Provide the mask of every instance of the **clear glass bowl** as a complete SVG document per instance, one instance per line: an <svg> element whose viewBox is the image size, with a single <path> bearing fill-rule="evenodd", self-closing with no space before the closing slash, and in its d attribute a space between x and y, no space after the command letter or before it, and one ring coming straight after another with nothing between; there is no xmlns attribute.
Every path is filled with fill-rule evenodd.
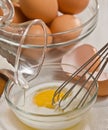
<svg viewBox="0 0 108 130"><path fill-rule="evenodd" d="M21 121L29 126L33 127L37 129L46 130L61 130L69 128L73 126L85 118L90 109L93 105L95 102L97 97L97 93L98 87L97 83L93 77L91 79L87 84L85 88L84 87L84 91L88 89L87 85L88 86L93 80L95 83L95 84L91 92L90 93L89 97L86 102L85 105L77 109L73 110L73 106L71 105L64 111L57 111L54 109L49 109L45 107L36 107L36 104L33 103L32 100L36 92L42 91L46 89L52 89L59 86L74 72L75 72L76 68L74 66L65 64L64 64L54 63L44 64L41 71L37 78L30 81L29 84L30 87L26 90L23 88L19 86L17 86L11 81L9 81L9 82L5 88L5 95L7 102L9 105L11 109ZM90 74L86 74L85 76L78 85L79 85L80 88L84 82L89 75ZM71 81L70 84L74 84L74 81ZM78 99L82 97L82 92ZM76 81L78 80L78 76L75 80ZM73 90L72 93L74 93Z"/></svg>
<svg viewBox="0 0 108 130"><path fill-rule="evenodd" d="M52 44L48 44L47 58L45 59L48 61L54 61L62 57L67 51L71 49L72 46L76 44L90 34L95 28L97 23L99 7L98 2L97 0L90 0L89 4L85 10L78 14L75 15L80 19L80 20L82 24L78 27L71 30L65 32L52 34L48 34L48 37L51 37L53 39L55 36L59 38L60 37L63 35L64 38L66 34L67 35L73 34L73 35L80 30L82 30L80 35L74 39L69 39L63 40L62 38L62 42L54 42L53 40ZM4 28L0 29L0 46L4 46L2 47L6 49L4 50L7 50L15 54L16 54L16 49L19 44L20 39L25 29L28 24L26 21L25 23L19 24L12 24L6 28ZM35 45L28 43L27 44L27 45L22 46L25 48L37 48L37 54L42 47L43 49L43 45ZM42 37L40 36L35 36L36 37ZM30 36L30 37L34 37L34 36Z"/></svg>

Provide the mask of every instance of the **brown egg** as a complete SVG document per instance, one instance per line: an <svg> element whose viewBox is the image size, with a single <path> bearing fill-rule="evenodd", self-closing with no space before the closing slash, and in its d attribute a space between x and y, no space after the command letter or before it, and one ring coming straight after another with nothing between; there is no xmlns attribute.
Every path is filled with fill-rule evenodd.
<svg viewBox="0 0 108 130"><path fill-rule="evenodd" d="M108 94L108 72L103 72L99 78L98 81L99 88L98 89L98 96L107 96Z"/></svg>
<svg viewBox="0 0 108 130"><path fill-rule="evenodd" d="M25 40L25 44L39 45L44 45L44 41L45 41L43 28L39 25L33 25L30 29L27 34L27 36ZM52 34L51 33L50 28L49 30L48 26L46 26L46 30L48 35ZM52 42L52 37L50 36L48 36L48 44L51 44Z"/></svg>
<svg viewBox="0 0 108 130"><path fill-rule="evenodd" d="M74 66L78 68L81 66L95 54L96 54L97 50L92 46L88 44L84 44L79 46L74 47L71 51L64 55L61 61L63 63L69 64ZM100 62L100 58L93 66L89 71L89 72L93 72L96 67L97 67ZM91 66L93 62L91 62L85 69L89 68L90 66L90 64Z"/></svg>
<svg viewBox="0 0 108 130"><path fill-rule="evenodd" d="M66 15L61 15L56 17L52 22L50 26L50 28L53 34L54 33L62 33L63 31L63 34L57 34L57 35L55 34L54 38L54 42L63 42L77 38L80 34L82 29L80 28L76 30L73 29L75 29L81 25L81 22L80 21L76 16L72 15L64 14ZM71 31L69 30L73 30L75 31L67 32L65 31ZM65 32L67 33L64 33Z"/></svg>
<svg viewBox="0 0 108 130"><path fill-rule="evenodd" d="M42 27L39 25L33 25L29 31L27 35L28 35L25 39L25 44L38 45L44 45L45 40ZM33 59L31 60L38 59L40 58L42 54L43 48L31 48L33 49L26 48L28 49L23 49L23 55L28 58L29 58ZM52 42L52 37L50 36L48 36L48 43L46 44L51 44ZM48 35L51 34L51 33L50 29L46 26L46 28Z"/></svg>
<svg viewBox="0 0 108 130"><path fill-rule="evenodd" d="M20 1L18 0L12 0L12 2L18 3Z"/></svg>
<svg viewBox="0 0 108 130"><path fill-rule="evenodd" d="M82 12L87 6L89 2L89 0L58 0L58 2L59 10L64 13L72 14L76 14Z"/></svg>
<svg viewBox="0 0 108 130"><path fill-rule="evenodd" d="M3 16L3 12L1 8L0 9L0 16Z"/></svg>
<svg viewBox="0 0 108 130"><path fill-rule="evenodd" d="M57 15L58 9L58 5L57 0L44 0L46 1L40 0L33 0L35 1L29 0L19 0L20 5L23 12L28 18L33 19L41 19L46 23L48 23L52 21Z"/></svg>
<svg viewBox="0 0 108 130"><path fill-rule="evenodd" d="M19 4L15 3L13 3L14 5L15 11L15 15L12 22L15 23L22 23L26 21L27 21L27 17L23 14L20 8Z"/></svg>
<svg viewBox="0 0 108 130"><path fill-rule="evenodd" d="M44 49L42 48L25 48L27 49L22 49L22 53L21 57L24 57L22 58L26 60L24 61L29 61L29 64L38 64L41 60L40 59L42 58L43 52ZM47 54L47 51L46 52Z"/></svg>
<svg viewBox="0 0 108 130"><path fill-rule="evenodd" d="M5 87L8 80L9 79L4 76L5 75L0 74L0 96L1 96L3 92Z"/></svg>

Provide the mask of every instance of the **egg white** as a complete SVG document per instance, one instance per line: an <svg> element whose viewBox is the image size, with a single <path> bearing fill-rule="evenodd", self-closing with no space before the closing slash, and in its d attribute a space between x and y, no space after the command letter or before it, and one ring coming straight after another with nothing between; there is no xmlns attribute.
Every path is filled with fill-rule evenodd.
<svg viewBox="0 0 108 130"><path fill-rule="evenodd" d="M61 85L61 82L50 82L48 83L44 83L37 86L35 86L31 88L30 88L27 90L25 92L25 98L24 96L24 95L20 96L19 100L18 101L17 106L20 107L19 103L20 104L24 104L25 105L21 106L21 109L23 108L25 111L34 113L39 114L48 115L53 114L57 114L63 112L55 109L51 109L46 107L40 107L33 103L33 98L35 94L39 91L46 89L50 89L51 87L51 90L53 86L57 86L57 87ZM75 107L78 103L82 96L86 91L85 89L81 91L81 92L71 105L67 108L69 109L66 109L66 111L74 109ZM62 102L62 106L65 106L71 99L78 91L81 87L80 86L76 86L74 90L72 92L71 96L70 96L65 100ZM70 84L66 87L68 87L68 89L73 85L71 84ZM25 99L24 101L24 97Z"/></svg>

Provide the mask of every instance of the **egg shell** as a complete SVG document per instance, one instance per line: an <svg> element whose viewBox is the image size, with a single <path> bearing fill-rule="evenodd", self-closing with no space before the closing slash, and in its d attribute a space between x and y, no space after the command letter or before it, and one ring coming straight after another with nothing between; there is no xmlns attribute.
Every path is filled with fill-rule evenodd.
<svg viewBox="0 0 108 130"><path fill-rule="evenodd" d="M71 64L69 65L74 65L74 66L79 68L81 66L95 54L96 54L97 51L96 48L95 48L91 45L87 44L83 44L83 45L76 46L70 51L66 54L64 55L61 61L62 63ZM93 72L96 67L100 62L100 58L93 66L89 71L89 72ZM85 68L85 69L89 68L89 66L94 62L92 62L86 67ZM70 71L72 70L67 70Z"/></svg>
<svg viewBox="0 0 108 130"><path fill-rule="evenodd" d="M80 21L76 16L72 15L65 14L63 15L57 16L52 22L50 26L50 28L53 34L54 33L61 33L62 34L57 34L57 35L55 34L54 37L53 41L56 42L62 42L74 39L78 37L80 35L82 28L75 29L80 26L81 26L81 22ZM67 32L65 31L69 31L72 30L71 32ZM65 32L67 33L62 33L64 32Z"/></svg>
<svg viewBox="0 0 108 130"><path fill-rule="evenodd" d="M99 88L98 89L98 96L108 96L108 72L103 72L99 78L98 81Z"/></svg>
<svg viewBox="0 0 108 130"><path fill-rule="evenodd" d="M57 0L44 0L46 1L40 0L34 0L36 1L28 0L19 0L19 3L21 7L21 9L26 16L31 19L41 19L46 23L48 23L52 21L57 15L58 9L58 5Z"/></svg>
<svg viewBox="0 0 108 130"><path fill-rule="evenodd" d="M89 0L58 0L58 3L59 9L62 13L75 14L82 12L88 5L89 4Z"/></svg>

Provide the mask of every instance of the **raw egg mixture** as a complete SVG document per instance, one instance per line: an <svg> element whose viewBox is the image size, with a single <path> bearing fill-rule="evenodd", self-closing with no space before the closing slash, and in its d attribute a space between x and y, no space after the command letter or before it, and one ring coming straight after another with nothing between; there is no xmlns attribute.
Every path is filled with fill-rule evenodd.
<svg viewBox="0 0 108 130"><path fill-rule="evenodd" d="M20 105L22 109L22 103L23 105L24 103L23 109L26 111L39 114L44 114L46 115L62 113L62 112L64 112L59 109L60 110L56 110L56 106L52 105L52 99L56 89L60 86L62 82L54 83L56 82L48 82L50 83L45 83L38 85L37 85L32 88L27 90L25 94L25 102L24 99L24 95L21 95L20 98L17 103L18 107L20 107ZM70 106L66 111L74 109L75 107L78 103L82 96L83 95L84 95L87 90L85 89L84 88L72 104L72 107L70 104ZM64 100L62 104L63 106L70 101L72 97L76 94L81 87L82 86L78 85L73 90L70 96ZM62 91L60 95L60 99L62 98L65 93L65 91ZM73 84L69 84L68 88L65 88L68 90L72 85ZM55 98L55 102L58 103L58 98Z"/></svg>

